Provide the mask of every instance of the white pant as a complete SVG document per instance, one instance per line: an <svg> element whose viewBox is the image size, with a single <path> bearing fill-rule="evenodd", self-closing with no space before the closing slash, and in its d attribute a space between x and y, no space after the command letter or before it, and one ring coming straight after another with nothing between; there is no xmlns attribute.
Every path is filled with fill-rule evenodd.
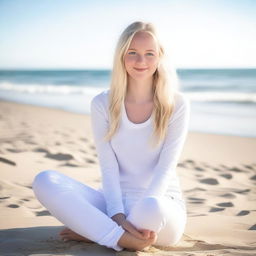
<svg viewBox="0 0 256 256"><path fill-rule="evenodd" d="M50 213L66 226L75 232L99 244L113 249L117 251L124 250L117 243L125 230L110 218L106 213L106 205L104 197L100 190L96 190L76 180L57 171L49 170L40 172L35 178L32 187L37 198L44 207L48 209ZM133 197L123 198L127 218L135 227L152 230L158 233L158 238L154 245L172 246L176 244L180 239L184 231L187 219L186 208L179 202L173 198L161 197L148 197L138 200Z"/></svg>

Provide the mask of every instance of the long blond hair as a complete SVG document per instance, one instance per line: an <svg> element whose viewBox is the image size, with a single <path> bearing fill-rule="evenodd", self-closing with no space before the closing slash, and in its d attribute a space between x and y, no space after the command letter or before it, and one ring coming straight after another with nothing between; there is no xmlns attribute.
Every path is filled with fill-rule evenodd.
<svg viewBox="0 0 256 256"><path fill-rule="evenodd" d="M131 24L124 30L119 39L115 50L109 95L109 110L110 122L109 129L104 138L108 142L119 128L121 117L121 107L126 95L128 78L124 63L124 57L135 34L142 31L150 34L154 38L157 43L159 54L159 64L157 69L153 76L153 105L154 105L152 114L153 120L153 125L154 129L150 140L154 139L156 147L161 141L164 140L167 133L168 123L174 107L174 94L177 88L177 77L175 69L168 71L165 62L165 51L157 36L155 28L152 23L138 21Z"/></svg>

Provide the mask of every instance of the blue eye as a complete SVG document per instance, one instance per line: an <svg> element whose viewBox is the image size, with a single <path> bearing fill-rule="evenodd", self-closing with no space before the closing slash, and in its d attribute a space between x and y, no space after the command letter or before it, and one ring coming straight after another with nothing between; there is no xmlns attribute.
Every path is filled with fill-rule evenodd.
<svg viewBox="0 0 256 256"><path fill-rule="evenodd" d="M135 55L137 53L134 51L132 52L128 52L129 55ZM146 53L146 55L153 56L155 55L152 53Z"/></svg>

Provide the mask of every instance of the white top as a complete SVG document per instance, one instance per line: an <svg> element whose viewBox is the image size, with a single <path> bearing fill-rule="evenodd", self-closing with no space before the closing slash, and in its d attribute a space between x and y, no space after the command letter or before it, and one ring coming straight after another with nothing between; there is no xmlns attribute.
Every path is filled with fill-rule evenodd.
<svg viewBox="0 0 256 256"><path fill-rule="evenodd" d="M175 95L176 104L168 125L168 133L165 141L160 143L157 148L150 148L149 139L153 130L153 120L152 116L144 122L138 124L131 122L128 118L124 103L122 103L122 119L119 129L109 142L105 142L103 138L107 131L109 124L108 98L109 92L109 88L94 97L91 102L91 120L94 139L102 176L102 185L104 196L106 201L108 217L111 217L118 213L125 213L122 199L125 194L139 194L142 196L171 196L185 202L181 191L179 179L176 173L176 167L187 135L190 112L190 103L187 97L178 91Z"/></svg>

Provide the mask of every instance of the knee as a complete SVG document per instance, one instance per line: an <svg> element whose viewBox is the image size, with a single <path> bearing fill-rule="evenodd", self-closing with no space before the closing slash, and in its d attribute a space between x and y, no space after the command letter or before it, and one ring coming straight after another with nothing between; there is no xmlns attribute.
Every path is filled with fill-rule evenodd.
<svg viewBox="0 0 256 256"><path fill-rule="evenodd" d="M147 214L147 213L152 214L156 216L163 215L164 213L164 206L160 199L156 197L150 196L151 197L146 197L142 199L141 204L144 210L143 212Z"/></svg>
<svg viewBox="0 0 256 256"><path fill-rule="evenodd" d="M131 212L128 217L128 220L132 222L133 224L139 228L143 228L151 230L158 232L166 223L166 215L164 211L164 206L160 199L156 197L146 197L137 202L137 203L131 211Z"/></svg>
<svg viewBox="0 0 256 256"><path fill-rule="evenodd" d="M43 171L42 171L36 175L33 181L32 186L33 191L36 192L44 188L49 188L50 185L53 179L57 172L52 170L45 170Z"/></svg>
<svg viewBox="0 0 256 256"><path fill-rule="evenodd" d="M186 220L179 220L179 218L177 218L176 221L168 221L168 222L165 228L158 234L158 238L155 244L157 245L164 246L174 246L179 242L182 237L185 230L186 224Z"/></svg>

